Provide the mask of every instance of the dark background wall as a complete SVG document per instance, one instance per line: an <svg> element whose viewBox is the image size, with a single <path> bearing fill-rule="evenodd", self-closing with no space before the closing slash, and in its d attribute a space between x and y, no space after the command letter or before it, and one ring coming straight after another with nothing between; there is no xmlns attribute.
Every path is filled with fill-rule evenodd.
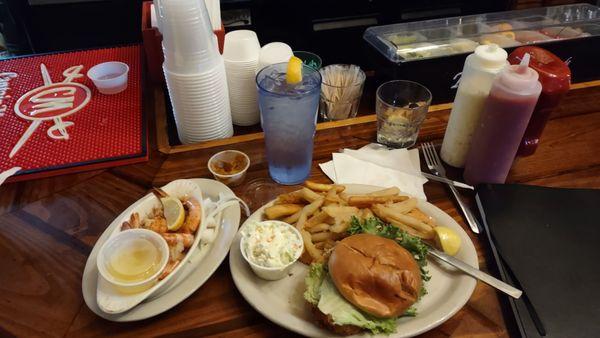
<svg viewBox="0 0 600 338"><path fill-rule="evenodd" d="M230 29L246 28L256 30L262 44L274 41L283 41L290 44L295 50L309 50L320 54L326 64L339 62L363 64L366 45L362 41L362 34L368 26L445 17L577 2L568 0L423 0L312 0L296 1L274 0L221 0L223 12L239 10L246 11L251 17L251 22ZM115 45L141 41L141 0L0 0L0 28L10 48L18 54L36 53Z"/></svg>

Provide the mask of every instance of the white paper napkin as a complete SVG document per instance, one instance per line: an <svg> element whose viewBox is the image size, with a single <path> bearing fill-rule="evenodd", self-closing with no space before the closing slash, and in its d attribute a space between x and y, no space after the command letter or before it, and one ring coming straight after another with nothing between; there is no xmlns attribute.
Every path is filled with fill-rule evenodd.
<svg viewBox="0 0 600 338"><path fill-rule="evenodd" d="M385 187L396 186L404 193L426 201L423 185L428 180L421 175L419 153L417 149L412 150L398 149L389 150L376 144L370 144L358 150L344 149L342 153L332 153L333 160L325 163L320 164L321 169L334 182L340 184L360 184L373 185Z"/></svg>

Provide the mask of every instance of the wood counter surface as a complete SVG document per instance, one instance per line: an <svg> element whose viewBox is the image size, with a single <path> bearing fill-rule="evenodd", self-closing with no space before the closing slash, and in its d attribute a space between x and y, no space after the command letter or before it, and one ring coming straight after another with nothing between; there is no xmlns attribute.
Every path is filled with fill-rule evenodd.
<svg viewBox="0 0 600 338"><path fill-rule="evenodd" d="M25 182L7 184L0 187L0 336L64 336L71 337L104 336L291 337L292 333L271 323L252 308L242 297L233 284L227 258L212 277L190 297L172 309L151 319L132 323L113 323L98 317L88 309L83 300L81 290L81 278L87 258L97 239L115 217L154 186L159 186L179 178L210 177L206 162L212 154L224 149L237 149L249 154L252 163L245 183L233 190L255 209L278 194L296 188L276 185L268 176L263 140L260 135L186 151L167 154L158 151L156 135L152 130L150 161L146 163ZM509 177L510 182L558 187L600 188L600 83L580 84L570 93L546 127L541 144L534 156L517 159ZM422 337L505 337L510 335L510 316L503 314L501 296L489 286L479 283L465 307L445 323L426 333ZM376 128L373 115L320 127L315 139L315 147L311 180L328 182L316 164L331 160L331 153L345 147L356 148L375 140ZM485 243L471 233L444 186L430 181L425 187L428 200L444 210L463 226L475 244L481 268L493 272L493 266L488 266L489 251ZM420 134L419 141L441 142L450 110L439 107L428 115ZM147 97L151 105L159 91L150 91ZM151 130L157 127L152 119Z"/></svg>

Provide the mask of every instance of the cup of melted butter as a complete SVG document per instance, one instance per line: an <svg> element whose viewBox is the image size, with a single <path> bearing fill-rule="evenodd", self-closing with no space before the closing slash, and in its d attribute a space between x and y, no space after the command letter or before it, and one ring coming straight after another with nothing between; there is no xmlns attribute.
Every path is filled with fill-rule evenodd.
<svg viewBox="0 0 600 338"><path fill-rule="evenodd" d="M121 232L108 240L101 249L96 262L101 276L123 293L138 293L148 289L158 282L158 277L168 262L169 254L168 245L162 236L150 230L142 229L129 229Z"/></svg>

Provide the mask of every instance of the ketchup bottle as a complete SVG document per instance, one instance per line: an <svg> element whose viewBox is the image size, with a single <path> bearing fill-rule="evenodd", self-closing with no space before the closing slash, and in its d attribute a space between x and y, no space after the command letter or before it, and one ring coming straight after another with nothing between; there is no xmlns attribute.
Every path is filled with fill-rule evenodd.
<svg viewBox="0 0 600 338"><path fill-rule="evenodd" d="M532 69L528 67L530 56L526 53L519 65L511 65L505 68L494 81L472 140L466 161L464 178L468 184L475 185L481 183L504 183L514 160L515 156L541 92L541 85L538 81L538 73Z"/></svg>
<svg viewBox="0 0 600 338"><path fill-rule="evenodd" d="M533 154L536 150L542 133L548 119L553 110L558 106L564 95L569 91L571 79L571 73L569 67L560 58L548 51L539 47L529 46L518 48L509 55L508 60L511 64L519 64L526 53L531 57L529 67L535 70L539 75L539 80L542 86L542 91L524 135L516 156L528 156Z"/></svg>

